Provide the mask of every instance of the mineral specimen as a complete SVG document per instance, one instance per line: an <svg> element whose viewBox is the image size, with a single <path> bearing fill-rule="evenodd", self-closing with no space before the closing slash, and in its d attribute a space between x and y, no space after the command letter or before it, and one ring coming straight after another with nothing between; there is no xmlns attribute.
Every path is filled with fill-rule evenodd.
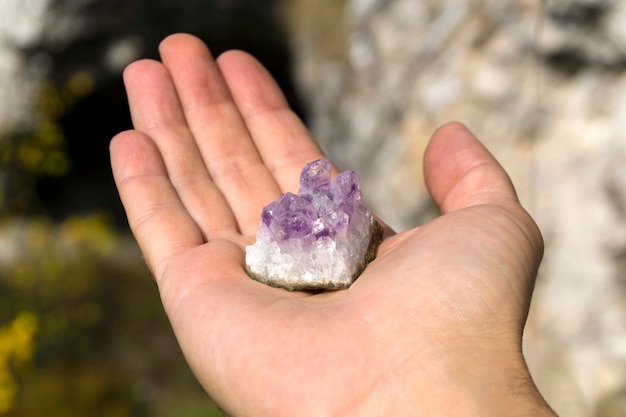
<svg viewBox="0 0 626 417"><path fill-rule="evenodd" d="M246 271L254 279L272 286L293 290L314 290L348 288L374 257L378 245L382 239L382 229L362 200L359 177L352 171L342 172L331 182L331 163L327 160L321 159L305 165L300 178L300 189L298 194L286 193L263 209L255 243L246 248Z"/></svg>

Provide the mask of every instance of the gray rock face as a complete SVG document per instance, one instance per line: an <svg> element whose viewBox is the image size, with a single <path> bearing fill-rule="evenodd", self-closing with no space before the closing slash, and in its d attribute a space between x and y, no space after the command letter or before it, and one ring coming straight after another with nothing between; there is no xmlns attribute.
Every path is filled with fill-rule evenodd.
<svg viewBox="0 0 626 417"><path fill-rule="evenodd" d="M623 415L626 389L626 127L626 3L618 0L574 0L554 2L479 0L465 1L351 0L344 11L321 17L317 25L294 25L299 82L312 108L311 128L329 154L343 167L358 171L373 212L399 230L430 218L435 213L422 183L421 155L433 130L444 121L462 120L498 157L512 177L522 201L540 225L546 239L546 252L526 333L526 351L531 370L546 397L560 414L577 417ZM312 1L300 0L299 7L302 15L315 16ZM315 29L331 27L337 25L332 44Z"/></svg>

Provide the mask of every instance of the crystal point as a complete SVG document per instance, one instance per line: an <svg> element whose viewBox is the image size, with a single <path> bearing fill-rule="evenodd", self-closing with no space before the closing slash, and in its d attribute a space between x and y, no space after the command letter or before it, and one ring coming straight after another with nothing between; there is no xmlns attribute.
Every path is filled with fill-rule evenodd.
<svg viewBox="0 0 626 417"><path fill-rule="evenodd" d="M328 160L320 159L304 166L300 179L300 189L298 194L286 193L263 209L255 243L246 248L246 270L251 277L267 284L292 290L310 290L348 288L373 258L377 247L382 238L382 228L362 201L359 176L351 171L342 172L331 182L331 165Z"/></svg>
<svg viewBox="0 0 626 417"><path fill-rule="evenodd" d="M300 177L300 187L299 194L306 194L314 192L321 192L330 190L331 180L331 166L330 161L324 159L320 159L305 165Z"/></svg>

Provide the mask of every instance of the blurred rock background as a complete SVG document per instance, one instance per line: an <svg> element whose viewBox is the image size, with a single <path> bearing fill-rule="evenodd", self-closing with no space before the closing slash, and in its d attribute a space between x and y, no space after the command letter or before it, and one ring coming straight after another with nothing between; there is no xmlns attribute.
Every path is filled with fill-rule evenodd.
<svg viewBox="0 0 626 417"><path fill-rule="evenodd" d="M626 137L626 4L619 0L421 0L284 0L280 1L228 0L196 1L2 0L0 14L0 415L208 415L215 413L184 364L160 308L156 290L150 282L127 231L108 168L107 144L112 135L130 125L119 71L137 57L155 56L159 39L175 31L193 32L206 40L216 54L232 46L250 51L271 69L328 154L343 168L355 169L362 175L365 193L376 213L398 230L424 222L437 214L425 191L421 175L421 156L432 131L444 121L461 120L483 140L511 174L521 199L543 230L547 250L526 332L525 349L533 376L558 414L577 417L626 416Z"/></svg>
<svg viewBox="0 0 626 417"><path fill-rule="evenodd" d="M525 350L533 376L550 403L562 416L626 416L626 117L626 3L619 0L469 0L462 2L451 0L349 0L342 9L335 1L322 5L312 0L300 0L290 16L297 79L310 111L310 126L317 138L339 164L362 172L364 189L376 213L399 230L423 222L436 214L423 186L421 156L432 131L447 120L461 120L490 148L511 175L522 201L540 225L546 239L546 252L526 332Z"/></svg>

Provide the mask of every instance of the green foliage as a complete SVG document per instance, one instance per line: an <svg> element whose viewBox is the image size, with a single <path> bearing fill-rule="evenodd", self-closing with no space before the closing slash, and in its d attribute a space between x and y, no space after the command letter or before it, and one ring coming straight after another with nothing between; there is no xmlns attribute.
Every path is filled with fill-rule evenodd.
<svg viewBox="0 0 626 417"><path fill-rule="evenodd" d="M67 174L71 167L71 162L67 154L67 145L58 121L66 112L70 111L77 97L72 94L69 88L59 90L50 85L42 85L40 89L39 99L35 108L36 122L28 126L22 126L4 137L0 138L0 212L5 215L30 211L37 206L37 201L34 191L36 179L42 177L59 177Z"/></svg>
<svg viewBox="0 0 626 417"><path fill-rule="evenodd" d="M199 409L207 412L203 415L221 415L208 412L213 406L192 377L183 360L161 308L158 294L143 265L138 262L140 256L132 240L113 231L105 215L94 214L81 217L70 217L58 224L42 218L14 218L0 223L0 351L0 415L21 416L39 415L54 416L90 415L97 416L170 415L160 411L172 410L173 398L186 398L188 412L174 414L196 416Z"/></svg>
<svg viewBox="0 0 626 417"><path fill-rule="evenodd" d="M0 139L0 416L101 416L105 417L146 416L222 416L199 386L185 364L162 309L157 289L150 279L133 240L126 232L115 231L106 213L93 213L79 216L71 215L59 223L43 216L34 191L37 178L65 175L72 167L58 120L83 96L92 89L90 76L80 72L62 89L43 86L37 113L37 123Z"/></svg>

